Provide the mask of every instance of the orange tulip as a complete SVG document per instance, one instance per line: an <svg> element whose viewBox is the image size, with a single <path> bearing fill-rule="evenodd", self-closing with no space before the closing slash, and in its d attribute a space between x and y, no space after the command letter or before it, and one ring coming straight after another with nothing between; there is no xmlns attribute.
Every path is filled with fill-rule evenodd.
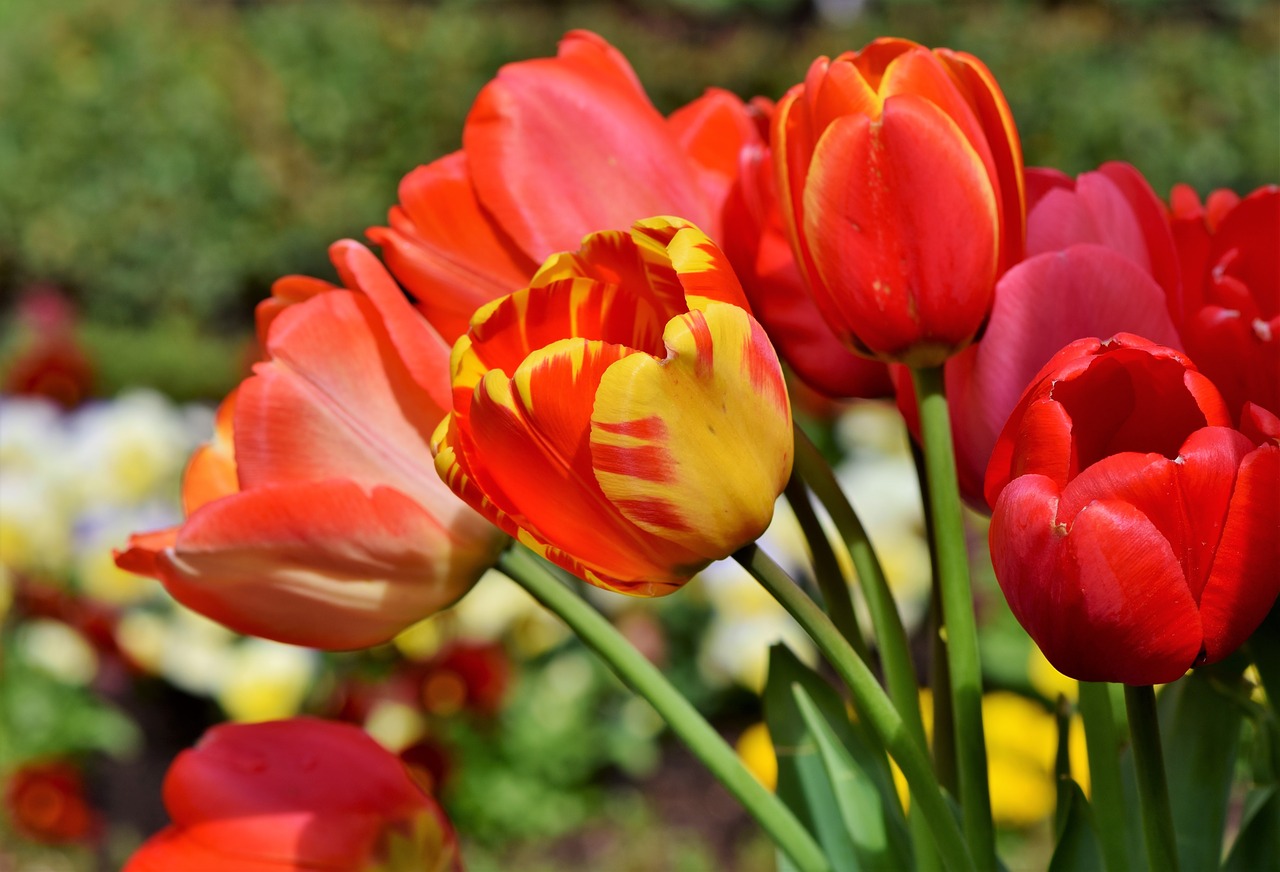
<svg viewBox="0 0 1280 872"><path fill-rule="evenodd" d="M373 255L359 244L344 240L330 249L347 289L300 277L283 278L257 312L267 358L219 409L215 440L194 454L183 481L186 521L177 528L134 536L116 561L122 568L159 579L177 600L237 631L290 643L330 649L363 647L384 642L405 627L460 598L492 562L504 537L452 495L435 474L427 439L448 408L447 346L410 304Z"/></svg>
<svg viewBox="0 0 1280 872"><path fill-rule="evenodd" d="M916 366L934 366L973 341L990 313L996 279L1022 256L1024 199L1020 146L1009 109L991 73L973 56L944 49L932 50L902 39L880 39L858 52L814 61L805 80L779 102L773 128L773 148L784 217L795 255L814 299L836 333L850 347L869 356Z"/></svg>
<svg viewBox="0 0 1280 872"><path fill-rule="evenodd" d="M718 248L695 226L676 218L657 218L635 223L630 233L610 231L589 235L578 253L553 256L540 269L531 286L481 308L452 352L454 409L433 437L438 471L459 496L523 543L595 585L632 594L655 595L671 592L703 567L755 539L770 523L774 502L790 474L793 452L790 412L779 362L761 326L750 316L739 283Z"/></svg>

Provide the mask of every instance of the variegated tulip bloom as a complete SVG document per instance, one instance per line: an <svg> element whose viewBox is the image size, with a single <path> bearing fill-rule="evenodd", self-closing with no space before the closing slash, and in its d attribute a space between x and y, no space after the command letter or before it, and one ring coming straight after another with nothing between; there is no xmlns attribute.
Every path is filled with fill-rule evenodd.
<svg viewBox="0 0 1280 872"><path fill-rule="evenodd" d="M670 593L703 567L754 540L769 525L775 501L790 473L793 455L790 409L778 359L762 328L750 314L740 284L720 251L698 228L678 218L654 218L636 223L629 232L607 231L587 236L580 252L552 255L525 288L480 308L452 353L453 410L433 436L437 469L457 495L527 546L597 586L637 595Z"/></svg>

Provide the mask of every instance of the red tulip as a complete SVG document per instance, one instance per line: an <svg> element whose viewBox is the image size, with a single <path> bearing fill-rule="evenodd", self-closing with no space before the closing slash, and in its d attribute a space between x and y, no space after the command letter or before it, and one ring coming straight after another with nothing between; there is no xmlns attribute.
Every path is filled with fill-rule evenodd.
<svg viewBox="0 0 1280 872"><path fill-rule="evenodd" d="M159 579L178 601L240 632L291 643L334 649L375 645L462 596L492 562L504 537L450 493L436 475L427 440L449 405L446 344L414 310L371 253L352 241L336 243L330 251L348 290L297 277L281 280L258 313L269 358L219 409L217 438L193 457L184 480L185 523L173 529L134 536L116 562L123 568Z"/></svg>
<svg viewBox="0 0 1280 872"><path fill-rule="evenodd" d="M302 718L285 721L218 726L208 731L195 748L180 753L165 778L164 801L173 823L146 842L128 861L124 872L269 872L409 870L431 872L462 869L455 836L434 800L415 783L400 760L352 725Z"/></svg>
<svg viewBox="0 0 1280 872"><path fill-rule="evenodd" d="M528 285L539 263L555 252L575 249L586 234L605 229L624 230L637 220L659 214L681 215L718 236L720 208L729 185L719 154L737 154L736 129L717 125L703 132L713 137L731 137L728 145L702 139L703 152L696 157L682 145L680 124L670 125L652 105L626 59L602 38L587 31L572 31L561 41L557 57L508 64L479 94L464 126L462 150L411 172L400 185L400 205L391 210L388 228L370 228L369 237L382 248L389 268L414 296L432 324L451 342L466 331L471 315L480 305Z"/></svg>
<svg viewBox="0 0 1280 872"><path fill-rule="evenodd" d="M1238 416L1246 400L1280 415L1280 185L1263 186L1242 200L1227 190L1215 192L1203 207L1192 188L1179 184L1172 193L1170 221L1181 259L1184 291L1179 325L1187 352L1224 395L1231 413Z"/></svg>
<svg viewBox="0 0 1280 872"><path fill-rule="evenodd" d="M1173 681L1191 667L1215 662L1232 653L1257 627L1280 592L1280 442L1257 445L1234 428L1220 394L1185 355L1124 333L1109 340L1083 339L1066 346L1041 371L1021 399L999 438L986 476L986 495L994 507L989 542L996 576L1015 616L1058 670L1080 680L1149 684Z"/></svg>
<svg viewBox="0 0 1280 872"><path fill-rule="evenodd" d="M637 223L630 233L612 231L589 235L580 252L550 258L529 287L481 308L453 352L454 410L435 435L437 469L457 494L512 536L595 585L643 596L669 593L707 565L755 539L765 529L792 466L791 415L778 360L762 329L747 312L741 288L721 253L698 229L678 219L657 218Z"/></svg>
<svg viewBox="0 0 1280 872"><path fill-rule="evenodd" d="M101 822L87 801L82 776L72 765L60 762L47 762L21 766L9 776L5 789L4 802L8 816L18 834L36 841L52 844L85 840L99 831Z"/></svg>
<svg viewBox="0 0 1280 872"><path fill-rule="evenodd" d="M814 61L804 83L793 88L779 104L772 134L783 215L795 255L816 303L843 342L869 357L933 367L974 340L990 313L995 282L1022 255L1024 202L1020 146L1008 107L991 73L973 56L944 49L932 51L902 39L881 39L858 52Z"/></svg>
<svg viewBox="0 0 1280 872"><path fill-rule="evenodd" d="M1182 347L1167 305L1179 292L1177 260L1159 199L1136 169L1124 163L1109 163L1074 180L1053 170L1028 169L1027 258L1006 272L996 286L995 303L982 340L946 361L946 384L961 491L972 505L982 506L983 477L997 437L1031 379L1056 350L1082 337L1131 332L1172 347ZM908 372L896 372L899 407L913 431L917 430L915 400Z"/></svg>

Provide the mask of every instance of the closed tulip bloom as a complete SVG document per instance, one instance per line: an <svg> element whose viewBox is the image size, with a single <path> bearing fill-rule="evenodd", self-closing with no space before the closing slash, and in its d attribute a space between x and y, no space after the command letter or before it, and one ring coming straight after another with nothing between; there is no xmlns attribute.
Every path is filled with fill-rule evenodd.
<svg viewBox="0 0 1280 872"><path fill-rule="evenodd" d="M990 530L991 555L997 578L1013 612L1056 669L1079 680L1143 685L1173 681L1194 665L1214 663L1232 653L1260 623L1280 591L1280 444L1270 440L1259 445L1234 428L1220 394L1183 353L1122 333L1110 340L1082 339L1064 348L1044 367L1023 396L998 440L986 477L986 496L994 508Z"/></svg>
<svg viewBox="0 0 1280 872"><path fill-rule="evenodd" d="M797 260L816 303L843 342L866 355L919 367L935 366L972 341L989 316L996 279L1022 256L1024 200L1020 146L1009 109L991 73L973 56L944 49L932 50L902 39L881 39L854 53L815 60L803 82L779 101L773 128L773 149L783 215Z"/></svg>
<svg viewBox="0 0 1280 872"><path fill-rule="evenodd" d="M367 248L346 240L330 249L346 288L304 278L283 279L258 314L268 357L219 409L215 440L194 454L183 480L185 522L177 528L133 536L116 561L122 568L159 579L178 601L239 632L290 643L330 649L358 648L384 642L409 625L460 598L492 562L505 537L453 495L436 476L428 439L450 405L447 346L416 311Z"/></svg>
<svg viewBox="0 0 1280 872"><path fill-rule="evenodd" d="M588 236L579 252L550 258L529 287L482 307L452 352L454 408L434 437L439 473L463 499L523 543L595 585L632 594L655 595L673 591L703 567L754 540L769 525L774 502L789 476L793 454L790 411L779 362L761 326L749 315L740 285L719 251L699 229L679 219L656 218L636 223L630 233L611 231Z"/></svg>
<svg viewBox="0 0 1280 872"><path fill-rule="evenodd" d="M164 781L164 802L173 823L147 841L127 862L124 872L302 872L307 869L334 872L457 872L462 869L455 835L433 798L416 783L399 759L353 725L303 718L283 721L215 726L193 748L178 754Z"/></svg>
<svg viewBox="0 0 1280 872"><path fill-rule="evenodd" d="M1204 206L1191 188L1179 184L1172 193L1170 220L1182 266L1183 294L1179 325L1187 353L1221 391L1233 416L1240 416L1245 402L1252 402L1280 415L1280 186L1270 184L1241 199L1229 191L1216 191Z"/></svg>

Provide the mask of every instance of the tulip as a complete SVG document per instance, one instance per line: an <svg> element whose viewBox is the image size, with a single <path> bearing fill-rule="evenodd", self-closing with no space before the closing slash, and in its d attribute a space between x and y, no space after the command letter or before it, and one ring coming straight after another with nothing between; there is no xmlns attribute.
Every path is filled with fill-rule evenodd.
<svg viewBox="0 0 1280 872"><path fill-rule="evenodd" d="M1184 288L1179 325L1187 352L1223 394L1233 415L1239 416L1245 403L1252 402L1280 415L1280 242L1280 185L1263 186L1242 200L1229 191L1216 191L1204 206L1191 188L1179 184L1172 192L1170 222L1178 245Z"/></svg>
<svg viewBox="0 0 1280 872"><path fill-rule="evenodd" d="M101 832L101 821L87 801L83 779L77 769L63 761L24 764L9 775L4 794L4 806L16 832L26 838L48 844L56 844L88 840Z"/></svg>
<svg viewBox="0 0 1280 872"><path fill-rule="evenodd" d="M180 753L171 766L164 783L164 802L173 823L150 839L129 859L124 872L223 872L281 872L311 870L342 872L443 872L462 869L455 837L434 799L415 782L399 759L352 725L303 718L246 725L218 725L207 732L196 747Z"/></svg>
<svg viewBox="0 0 1280 872"><path fill-rule="evenodd" d="M1110 340L1082 339L1067 346L1048 363L1025 392L998 440L987 474L985 494L994 508L989 536L995 574L1015 616L1058 671L1082 681L1113 681L1139 685L1173 681L1194 665L1212 664L1231 654L1259 624L1280 591L1280 503L1280 442L1257 444L1233 428L1221 395L1183 353L1122 333Z"/></svg>
<svg viewBox="0 0 1280 872"><path fill-rule="evenodd" d="M903 39L881 39L854 53L815 60L802 84L791 89L778 106L773 128L773 149L784 219L795 256L816 304L843 342L865 355L918 367L933 367L974 340L990 313L996 279L1022 256L1024 200L1020 146L1008 107L990 72L973 56L944 49L932 51Z"/></svg>
<svg viewBox="0 0 1280 872"><path fill-rule="evenodd" d="M961 492L972 505L988 508L983 498L983 478L998 435L1026 387L1054 351L1079 338L1130 332L1171 347L1182 348L1168 302L1178 297L1180 285L1176 254L1159 199L1135 167L1113 161L1073 179L1054 170L1031 169L1026 172L1028 199L1026 258L1006 272L997 283L994 305L982 340L949 359L944 368ZM899 407L912 431L918 431L915 400L908 372L895 372Z"/></svg>
<svg viewBox="0 0 1280 872"><path fill-rule="evenodd" d="M284 278L258 313L268 357L219 409L215 440L192 457L183 482L185 522L177 528L134 536L116 561L120 567L161 580L176 600L237 631L284 642L331 649L356 648L384 642L409 625L460 598L492 562L505 537L453 496L435 474L427 439L448 408L447 345L416 312L370 252L347 240L330 249L347 289L303 278Z"/></svg>
<svg viewBox="0 0 1280 872"><path fill-rule="evenodd" d="M679 219L659 218L638 222L629 233L610 231L588 235L580 252L550 258L529 287L482 307L452 353L454 408L433 438L438 471L460 497L520 541L594 585L633 594L656 595L674 590L707 564L754 540L769 525L775 500L789 477L793 453L790 411L779 363L760 325L749 315L740 286L719 249L696 227Z"/></svg>

